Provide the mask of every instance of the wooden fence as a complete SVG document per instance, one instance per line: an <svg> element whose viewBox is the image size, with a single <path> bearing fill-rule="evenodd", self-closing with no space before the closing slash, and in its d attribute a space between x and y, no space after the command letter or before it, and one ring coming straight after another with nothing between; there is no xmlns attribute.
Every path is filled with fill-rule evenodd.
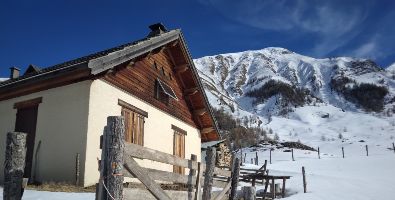
<svg viewBox="0 0 395 200"><path fill-rule="evenodd" d="M190 159L186 159L131 143L124 142L124 121L122 117L117 116L115 117L108 117L104 133L101 139L102 156L100 162L100 181L97 187L96 197L98 200L127 199L136 199L136 196L128 197L128 192L124 192L129 189L124 187L124 177L136 178L141 182L156 199L163 199L167 200L174 199L180 199L180 192L175 193L167 190L162 189L160 183L168 183L186 185L189 189L183 192L183 199L201 199L206 200L213 199L217 200L224 199L236 199L236 191L239 179L239 168L240 164L239 159L235 159L233 166L233 172L229 169L222 169L215 166L215 159L216 153L214 148L211 148L207 151L206 164L196 161L196 155ZM185 168L190 170L188 175L181 174L155 169L147 168L140 166L136 159L143 159ZM212 192L213 187L224 189L216 193ZM149 197L143 197L145 200Z"/></svg>

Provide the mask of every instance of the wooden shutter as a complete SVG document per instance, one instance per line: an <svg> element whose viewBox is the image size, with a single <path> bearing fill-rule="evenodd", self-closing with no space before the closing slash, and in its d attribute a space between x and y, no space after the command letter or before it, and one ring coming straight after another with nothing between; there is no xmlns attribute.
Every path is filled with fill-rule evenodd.
<svg viewBox="0 0 395 200"><path fill-rule="evenodd" d="M177 131L174 131L174 150L173 154L179 157L184 158L185 158L185 135ZM177 166L173 166L173 172L176 173L183 174L185 173L185 169L183 167Z"/></svg>
<svg viewBox="0 0 395 200"><path fill-rule="evenodd" d="M145 117L139 113L135 112L132 111L127 108L122 108L122 115L124 116L125 120L125 141L143 146L144 142L144 123Z"/></svg>

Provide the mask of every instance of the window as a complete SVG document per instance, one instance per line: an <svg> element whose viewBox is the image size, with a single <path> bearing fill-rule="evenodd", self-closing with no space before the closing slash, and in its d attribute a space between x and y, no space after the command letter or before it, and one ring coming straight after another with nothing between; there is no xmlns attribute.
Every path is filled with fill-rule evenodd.
<svg viewBox="0 0 395 200"><path fill-rule="evenodd" d="M170 103L169 102L169 99L172 98L176 100L178 100L178 99L173 90L170 86L161 81L162 80L157 79L155 83L155 98L166 104Z"/></svg>
<svg viewBox="0 0 395 200"><path fill-rule="evenodd" d="M177 156L181 158L185 158L185 139L186 131L183 130L173 125L172 124L172 128L174 131L174 140L173 151L173 155ZM183 167L177 166L173 166L173 172L176 173L183 174L185 173L185 169Z"/></svg>
<svg viewBox="0 0 395 200"><path fill-rule="evenodd" d="M143 146L144 144L144 128L145 118L148 117L148 113L123 101L119 99L119 105L123 106L122 107L122 116L124 117L125 121L125 141L131 143L137 144Z"/></svg>

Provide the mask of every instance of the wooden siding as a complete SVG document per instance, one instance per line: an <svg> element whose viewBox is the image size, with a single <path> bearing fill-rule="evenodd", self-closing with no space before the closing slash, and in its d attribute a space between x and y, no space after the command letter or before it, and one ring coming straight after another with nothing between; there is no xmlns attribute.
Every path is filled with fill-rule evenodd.
<svg viewBox="0 0 395 200"><path fill-rule="evenodd" d="M131 66L118 66L119 70L112 73L107 73L103 78L104 80L132 94L145 101L179 119L195 127L200 126L195 123L192 112L191 112L183 95L182 88L176 75L173 71L174 66L173 65L170 57L164 51L160 51L155 54L149 55L137 61ZM155 83L156 79L159 79L170 86L174 91L178 99L179 100L171 99L167 105L155 98Z"/></svg>

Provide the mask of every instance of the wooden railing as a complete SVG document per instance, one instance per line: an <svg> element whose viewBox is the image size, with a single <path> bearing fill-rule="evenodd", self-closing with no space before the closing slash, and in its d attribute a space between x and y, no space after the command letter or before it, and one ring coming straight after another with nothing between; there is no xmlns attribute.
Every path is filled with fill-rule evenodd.
<svg viewBox="0 0 395 200"><path fill-rule="evenodd" d="M128 199L128 197L123 195L123 189L124 177L137 178L148 190L156 199L162 199L169 200L174 198L170 192L162 189L157 181L176 184L184 184L188 186L188 191L184 191L191 199L198 199L208 200L213 199L217 200L224 199L229 192L229 199L235 199L239 173L239 168L240 164L239 159L235 159L233 173L228 169L222 169L215 166L215 159L216 153L214 147L207 150L206 164L197 161L196 156L192 155L190 159L186 159L131 143L124 143L124 121L122 117L118 116L114 117L108 117L107 122L103 136L101 140L102 156L100 162L100 181L97 188L97 199L102 200L117 199ZM154 161L171 165L183 167L189 169L189 174L187 175L143 167L135 160L136 158ZM212 187L223 188L222 191L218 192L214 195L212 191Z"/></svg>

